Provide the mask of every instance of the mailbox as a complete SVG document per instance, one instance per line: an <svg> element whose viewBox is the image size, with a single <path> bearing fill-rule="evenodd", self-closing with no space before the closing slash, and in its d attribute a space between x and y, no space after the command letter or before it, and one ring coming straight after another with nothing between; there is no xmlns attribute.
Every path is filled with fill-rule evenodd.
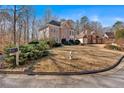
<svg viewBox="0 0 124 93"><path fill-rule="evenodd" d="M18 52L18 48L10 48L9 51L9 53L14 53Z"/></svg>
<svg viewBox="0 0 124 93"><path fill-rule="evenodd" d="M16 54L18 51L19 53L18 48L9 48L8 50L11 56L12 55L16 55Z"/></svg>

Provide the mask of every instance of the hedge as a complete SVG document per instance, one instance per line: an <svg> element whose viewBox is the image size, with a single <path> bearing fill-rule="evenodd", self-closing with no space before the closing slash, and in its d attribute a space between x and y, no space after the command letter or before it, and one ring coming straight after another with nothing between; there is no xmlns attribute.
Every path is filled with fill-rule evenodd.
<svg viewBox="0 0 124 93"><path fill-rule="evenodd" d="M23 45L19 46L19 48L21 52L19 56L19 64L21 65L26 64L27 61L34 60L41 58L44 56L46 56L50 53L47 51L49 49L48 45L46 41L39 41L39 43L35 44L37 43L32 44L34 43L30 43L26 45ZM5 52L6 56L5 58L6 62L8 62L12 64L14 63L15 59L15 57L10 55L9 54L9 50L8 52L9 48L12 48L14 46L7 46L9 47L5 48Z"/></svg>
<svg viewBox="0 0 124 93"><path fill-rule="evenodd" d="M124 48L122 47L117 46L113 45L106 45L105 48L113 50L124 51Z"/></svg>
<svg viewBox="0 0 124 93"><path fill-rule="evenodd" d="M67 41L66 39L62 39L61 43L62 41L62 44L67 45L79 45L80 43L80 41L78 40L71 40L71 39Z"/></svg>
<svg viewBox="0 0 124 93"><path fill-rule="evenodd" d="M117 30L115 33L115 36L116 40L123 38L124 38L124 29L119 29L121 30Z"/></svg>

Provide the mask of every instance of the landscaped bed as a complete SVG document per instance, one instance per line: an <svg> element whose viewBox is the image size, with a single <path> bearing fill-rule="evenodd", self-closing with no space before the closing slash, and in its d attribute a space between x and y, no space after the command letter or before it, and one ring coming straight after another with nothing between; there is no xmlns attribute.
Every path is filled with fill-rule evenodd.
<svg viewBox="0 0 124 93"><path fill-rule="evenodd" d="M17 65L16 58L16 57L15 53L12 53L9 51L17 49L15 47L17 46L11 45L6 47L5 50L4 59L0 64L0 69L1 69L0 71L24 71L24 70L29 68L30 66L34 64L37 59L40 59L46 56L48 56L49 52L47 51L49 48L46 41L38 41L40 42L36 41L33 41L28 44L22 45L19 46L19 52L18 50L19 56L19 60Z"/></svg>
<svg viewBox="0 0 124 93"><path fill-rule="evenodd" d="M50 51L51 55L41 59L37 61L35 65L33 67L33 71L36 72L74 72L87 71L98 70L102 69L107 68L115 64L118 61L118 57L122 54L118 52L108 51L105 50L107 49L103 49L99 47L90 45L85 45L87 46L66 46L59 48L55 48ZM71 50L72 52L72 60L69 59L69 54Z"/></svg>

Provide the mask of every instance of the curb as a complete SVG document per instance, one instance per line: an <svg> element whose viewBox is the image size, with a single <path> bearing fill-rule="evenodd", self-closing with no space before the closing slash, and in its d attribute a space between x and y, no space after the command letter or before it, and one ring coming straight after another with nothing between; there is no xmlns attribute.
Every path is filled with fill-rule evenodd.
<svg viewBox="0 0 124 93"><path fill-rule="evenodd" d="M25 74L25 72L23 71L0 71L0 74Z"/></svg>

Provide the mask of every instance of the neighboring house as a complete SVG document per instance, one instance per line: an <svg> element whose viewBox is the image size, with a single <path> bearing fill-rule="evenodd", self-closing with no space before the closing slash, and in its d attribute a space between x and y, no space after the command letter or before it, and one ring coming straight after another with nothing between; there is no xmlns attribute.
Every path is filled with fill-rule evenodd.
<svg viewBox="0 0 124 93"><path fill-rule="evenodd" d="M68 19L67 21L60 22L52 20L53 21L51 21L45 26L40 29L39 30L40 34L39 35L39 39L49 40L53 40L57 42L57 43L61 43L62 39L68 40L73 39L74 39L74 31L71 26L69 22L68 23Z"/></svg>
<svg viewBox="0 0 124 93"><path fill-rule="evenodd" d="M103 35L104 41L104 43L110 44L115 42L115 39L114 32L105 32L104 37Z"/></svg>
<svg viewBox="0 0 124 93"><path fill-rule="evenodd" d="M104 37L108 39L114 39L115 37L114 36L114 32L105 32Z"/></svg>
<svg viewBox="0 0 124 93"><path fill-rule="evenodd" d="M82 32L78 34L80 35L76 35L76 37L81 43L82 44L87 44L88 43L88 39L87 32L83 32L85 31Z"/></svg>
<svg viewBox="0 0 124 93"><path fill-rule="evenodd" d="M83 44L99 44L103 43L103 39L102 36L98 35L95 31L93 31L89 33L86 31L81 32L78 36L77 34L76 38Z"/></svg>

